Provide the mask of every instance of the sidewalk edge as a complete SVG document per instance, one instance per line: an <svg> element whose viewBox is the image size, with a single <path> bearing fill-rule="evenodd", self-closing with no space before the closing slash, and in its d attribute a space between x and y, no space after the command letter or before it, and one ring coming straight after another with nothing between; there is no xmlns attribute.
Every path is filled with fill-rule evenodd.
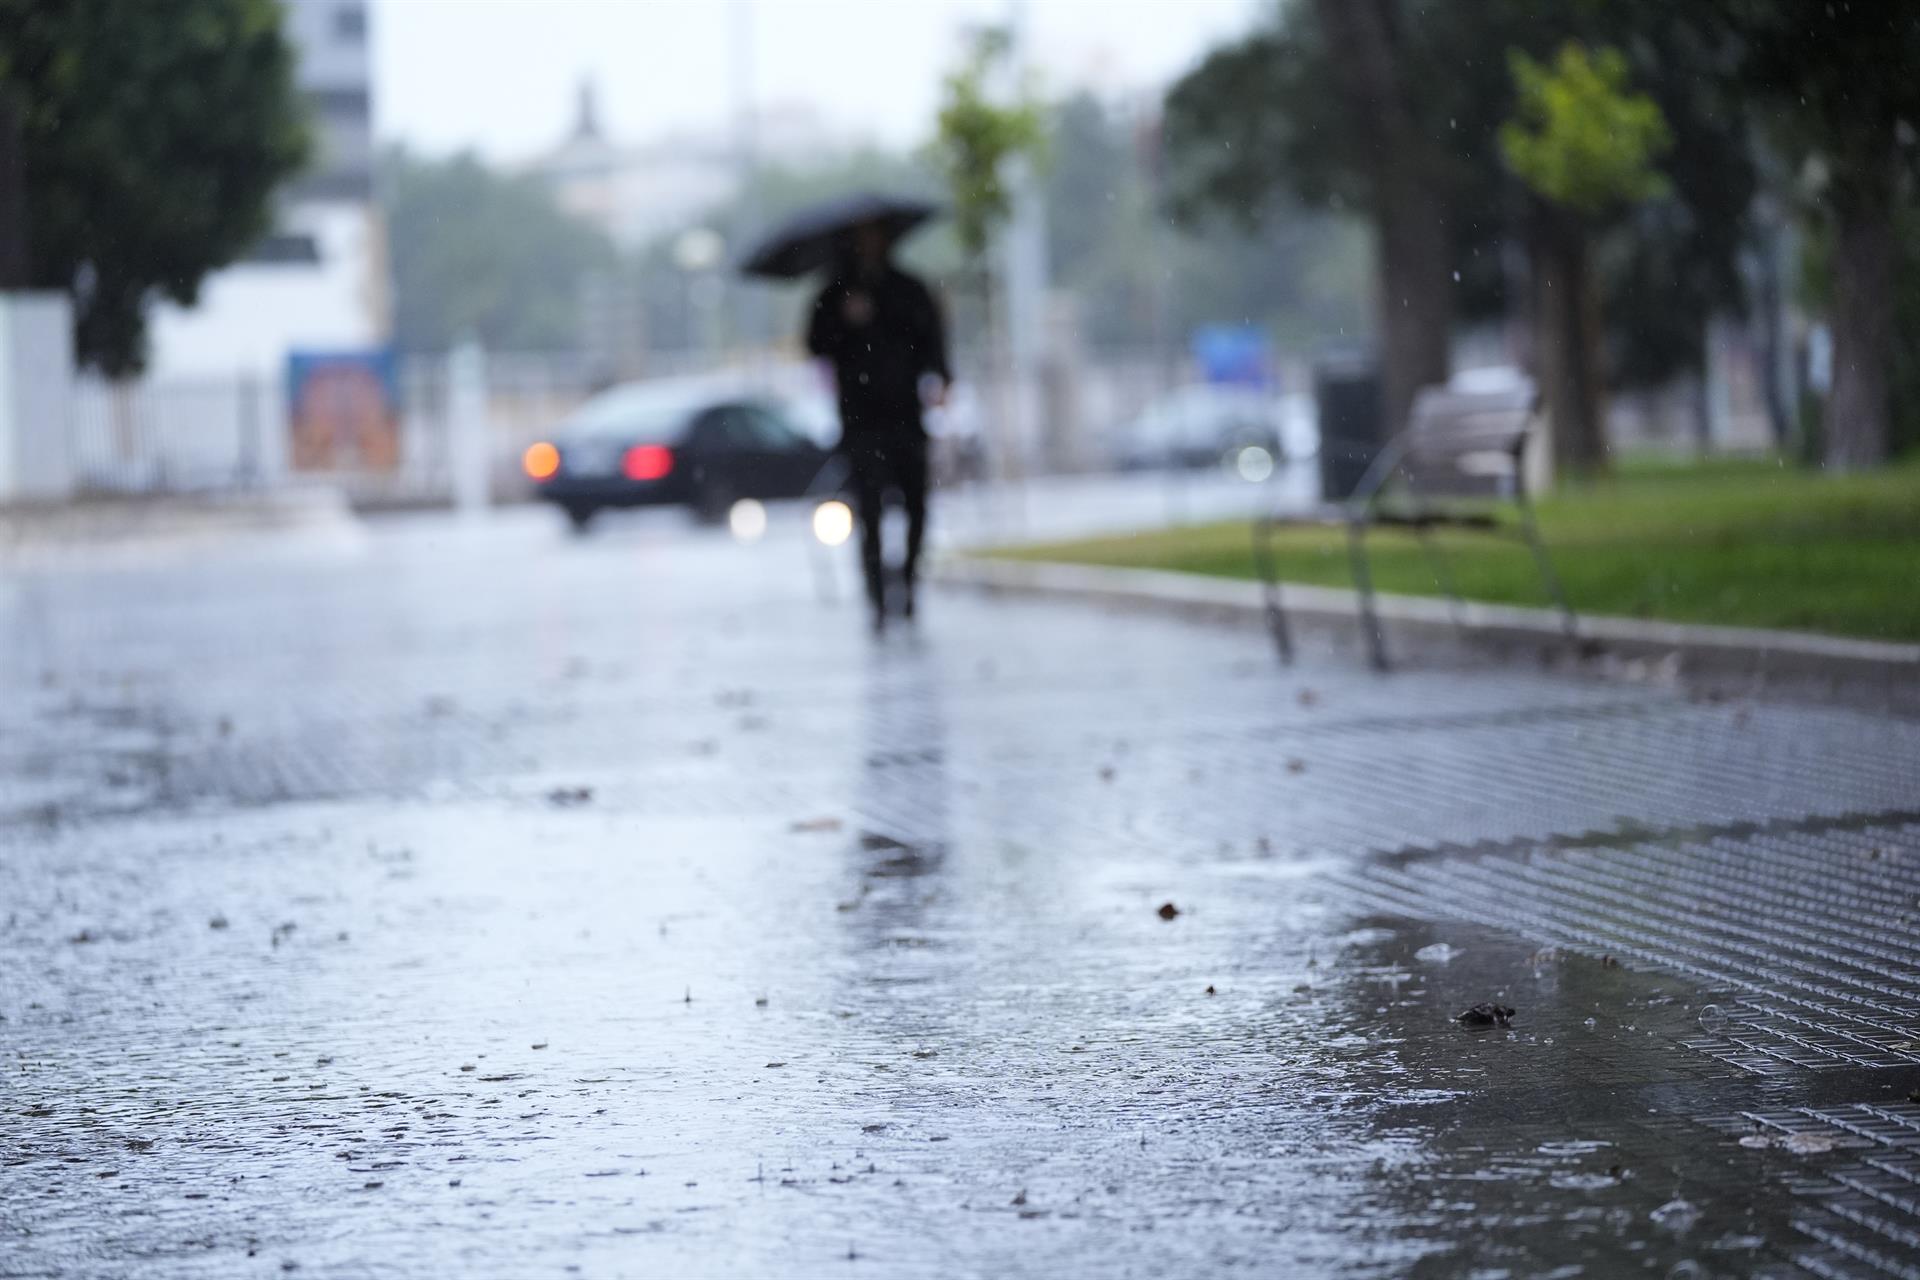
<svg viewBox="0 0 1920 1280"><path fill-rule="evenodd" d="M1666 661L1690 675L1773 677L1873 684L1920 692L1920 646L1784 631L1657 622L1615 617L1582 616L1577 629L1590 654L1596 643L1606 658ZM934 570L942 583L988 591L1077 599L1109 605L1151 608L1256 625L1263 619L1261 592L1258 582L1154 570L964 556L945 559ZM1567 652L1559 615L1551 610L1466 602L1457 624L1446 600L1383 594L1375 597L1390 649L1404 656L1434 641L1508 653L1517 648ZM1329 633L1344 649L1359 642L1356 593L1346 589L1289 584L1282 589L1287 613L1296 628Z"/></svg>

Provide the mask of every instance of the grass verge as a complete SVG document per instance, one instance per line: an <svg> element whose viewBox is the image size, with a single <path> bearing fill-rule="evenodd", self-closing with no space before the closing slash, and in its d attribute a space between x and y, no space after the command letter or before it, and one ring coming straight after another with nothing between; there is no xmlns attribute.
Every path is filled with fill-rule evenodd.
<svg viewBox="0 0 1920 1280"><path fill-rule="evenodd" d="M1871 473L1827 475L1769 461L1716 461L1707 463L1635 463L1606 480L1565 488L1537 508L1543 536L1572 603L1579 612L1699 623L1788 629L1893 641L1920 641L1920 463L1911 462ZM1236 521L1101 538L996 549L989 554L1009 558L1162 569L1240 578L1255 577L1248 526ZM1536 605L1548 603L1524 545L1455 531L1438 536L1462 595L1485 602ZM1283 530L1275 541L1282 580L1332 586L1352 586L1343 532L1318 528ZM1411 535L1385 530L1369 535L1375 583L1382 592L1440 595L1436 574Z"/></svg>

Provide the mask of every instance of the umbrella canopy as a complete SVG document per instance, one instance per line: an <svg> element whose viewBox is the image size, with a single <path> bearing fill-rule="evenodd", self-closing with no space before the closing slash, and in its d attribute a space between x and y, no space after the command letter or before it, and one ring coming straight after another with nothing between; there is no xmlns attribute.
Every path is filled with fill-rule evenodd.
<svg viewBox="0 0 1920 1280"><path fill-rule="evenodd" d="M831 265L843 239L859 225L877 224L895 241L940 212L938 206L925 200L866 192L836 198L797 211L765 236L739 264L742 274L778 279L792 279Z"/></svg>

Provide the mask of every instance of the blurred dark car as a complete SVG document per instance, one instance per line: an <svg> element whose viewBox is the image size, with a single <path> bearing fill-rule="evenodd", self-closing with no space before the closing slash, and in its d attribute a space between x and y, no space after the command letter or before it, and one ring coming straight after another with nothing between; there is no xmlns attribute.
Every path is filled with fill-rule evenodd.
<svg viewBox="0 0 1920 1280"><path fill-rule="evenodd" d="M804 496L819 479L829 456L778 399L722 389L636 383L615 387L591 399L560 423L550 438L529 446L521 463L539 498L560 507L575 528L583 530L600 510L662 504L684 504L703 520L719 520L741 499L774 499Z"/></svg>

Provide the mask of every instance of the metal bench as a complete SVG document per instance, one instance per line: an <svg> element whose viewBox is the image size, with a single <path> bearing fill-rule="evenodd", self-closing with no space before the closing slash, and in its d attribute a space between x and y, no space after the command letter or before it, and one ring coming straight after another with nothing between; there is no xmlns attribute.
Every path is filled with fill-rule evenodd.
<svg viewBox="0 0 1920 1280"><path fill-rule="evenodd" d="M1464 621L1462 606L1445 552L1431 537L1435 529L1458 529L1519 538L1530 548L1546 590L1561 613L1568 640L1577 640L1576 621L1541 540L1527 490L1525 456L1536 433L1537 397L1530 385L1495 391L1470 391L1430 386L1416 397L1406 429L1387 443L1344 503L1305 512L1264 512L1253 524L1254 557L1262 579L1266 619L1283 662L1292 662L1293 646L1273 553L1273 531L1282 526L1345 526L1362 628L1373 667L1385 671L1389 664L1375 604L1366 546L1366 532L1375 526L1408 529L1417 537L1451 606L1456 626ZM1502 508L1512 508L1518 517L1511 525L1500 518Z"/></svg>

